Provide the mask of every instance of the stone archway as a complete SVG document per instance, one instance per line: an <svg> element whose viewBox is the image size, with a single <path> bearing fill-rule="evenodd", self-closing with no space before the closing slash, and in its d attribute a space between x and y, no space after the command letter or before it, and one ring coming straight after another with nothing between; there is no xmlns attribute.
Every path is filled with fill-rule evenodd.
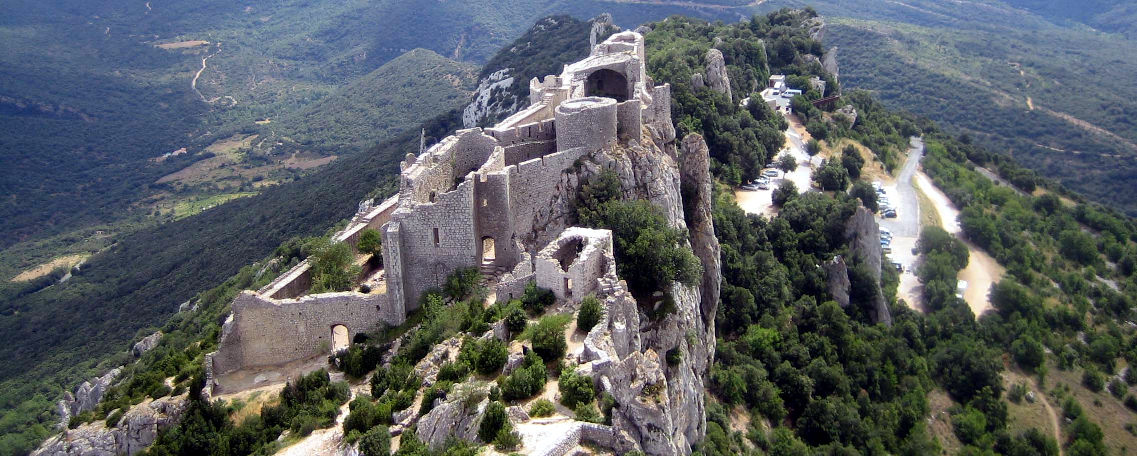
<svg viewBox="0 0 1137 456"><path fill-rule="evenodd" d="M331 327L332 339L332 353L347 349L350 345L350 333L348 329L345 325L335 325Z"/></svg>
<svg viewBox="0 0 1137 456"><path fill-rule="evenodd" d="M630 96L627 78L622 73L609 69L600 69L590 74L586 80L585 91L585 95L589 96L613 98L618 102L623 102L628 100Z"/></svg>

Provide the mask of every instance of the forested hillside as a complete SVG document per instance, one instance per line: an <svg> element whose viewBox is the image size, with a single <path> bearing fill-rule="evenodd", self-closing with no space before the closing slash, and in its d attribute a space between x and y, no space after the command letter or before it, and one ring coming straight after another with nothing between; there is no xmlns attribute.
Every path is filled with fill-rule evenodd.
<svg viewBox="0 0 1137 456"><path fill-rule="evenodd" d="M1137 285L1137 229L1132 220L1099 206L1059 197L1047 182L1038 182L1037 196L1020 194L974 171L975 166L989 166L1013 177L1023 172L1012 160L945 133L928 120L891 112L866 94L845 92L860 114L854 128L810 128L830 143L846 138L872 146L877 160L886 161L886 151L906 147L908 134L923 134L929 143L924 168L962 211L961 222L968 238L1006 264L1009 275L990 290L995 311L977 317L955 293L956 276L969 260L966 246L937 228L926 228L917 246L927 257L918 271L926 314L914 311L896 299L896 274L887 267L879 283L858 263L851 264L852 304L844 310L834 302L818 265L837 255L848 256L843 224L859 203L854 191L790 193L777 218L745 215L725 190L716 199L715 229L723 248L723 291L717 323L719 343L711 376L716 404L708 407L708 435L700 449L705 454L928 454L947 453L1041 455L1074 454L1122 454L1134 444L1130 426L1137 402L1127 391L1137 376L1123 375L1121 367L1137 360L1131 350L1137 331L1118 322L1133 318ZM677 87L676 113L699 112L679 132L700 132L710 136L739 136L751 113L729 108L707 111L698 107L717 97L705 89L686 99L683 87L700 65L674 56L697 56L717 38L723 50L735 48L752 33L767 40L787 39L796 51L788 62L804 62L803 55L821 50L797 29L778 25L794 24L793 15L775 14L736 26L714 26L673 19L657 25L649 37L652 73ZM875 289L883 289L892 304L893 325L873 324L862 310ZM1049 401L1068 422L1052 424L1028 411L1028 402ZM752 63L746 56L724 52L732 75L747 71ZM731 155L731 143L719 143L710 153ZM723 165L715 174L730 181L733 171Z"/></svg>

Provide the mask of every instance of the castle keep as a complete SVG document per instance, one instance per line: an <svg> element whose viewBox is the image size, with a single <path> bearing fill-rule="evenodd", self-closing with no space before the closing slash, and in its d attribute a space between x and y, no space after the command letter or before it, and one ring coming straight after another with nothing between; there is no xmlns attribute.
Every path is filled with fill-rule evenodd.
<svg viewBox="0 0 1137 456"><path fill-rule="evenodd" d="M305 295L312 281L305 261L259 291L242 293L232 303L232 313L223 328L219 349L206 360L211 377L250 367L276 365L327 353L342 340L387 325L401 324L426 290L442 286L447 276L459 268L482 267L492 278L491 286L502 299L518 295L530 279L555 292L559 298L575 301L596 290L611 287L613 264L610 232L568 227L568 218L579 181L571 172L581 158L625 144L655 141L673 142L669 85L655 86L646 73L643 36L624 31L593 47L589 57L565 67L563 73L530 81L530 106L491 128L461 130L418 154L408 154L402 162L399 193L374 207L366 203L335 241L355 246L361 231L370 228L380 230L383 240L383 268L363 271L367 291Z"/></svg>

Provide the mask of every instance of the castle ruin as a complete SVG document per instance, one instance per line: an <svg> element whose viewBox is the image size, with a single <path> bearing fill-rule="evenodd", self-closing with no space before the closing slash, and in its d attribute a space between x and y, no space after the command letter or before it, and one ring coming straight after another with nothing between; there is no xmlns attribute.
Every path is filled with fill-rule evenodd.
<svg viewBox="0 0 1137 456"><path fill-rule="evenodd" d="M442 286L447 276L459 268L480 267L494 278L493 287L501 298L517 296L530 280L553 290L560 299L575 301L600 288L613 264L610 233L568 227L571 202L580 181L567 176L583 157L624 144L648 142L663 132L664 141L674 142L669 85L655 86L646 73L643 36L633 32L622 32L593 47L589 57L565 67L561 74L530 81L530 106L491 128L461 130L418 154L408 154L402 162L399 193L374 207L365 204L347 227L333 239L354 246L361 232L369 228L381 231L383 242L383 267L363 272L367 292L359 291L305 295L312 282L306 260L261 290L241 292L232 303L232 313L223 326L219 349L207 358L206 368L211 378L246 368L278 365L323 354L358 335L386 325L402 324L427 290Z"/></svg>

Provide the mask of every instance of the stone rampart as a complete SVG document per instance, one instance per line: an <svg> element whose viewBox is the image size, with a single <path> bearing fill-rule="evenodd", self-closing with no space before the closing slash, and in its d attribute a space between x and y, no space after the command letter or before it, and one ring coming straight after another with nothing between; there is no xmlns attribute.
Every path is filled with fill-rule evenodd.
<svg viewBox="0 0 1137 456"><path fill-rule="evenodd" d="M558 126L557 149L559 151L580 147L595 151L615 143L617 139L617 110L616 101L610 98L589 97L568 100L556 108L556 121Z"/></svg>
<svg viewBox="0 0 1137 456"><path fill-rule="evenodd" d="M386 294L332 293L306 296L298 299L276 300L267 299L252 292L246 291L238 295L232 304L233 314L224 326L218 350L212 358L214 374L218 375L247 367L268 366L328 353L332 347L332 327L339 325L347 326L349 339L362 332L373 331L383 324L400 325L404 317L400 309L393 308Z"/></svg>

